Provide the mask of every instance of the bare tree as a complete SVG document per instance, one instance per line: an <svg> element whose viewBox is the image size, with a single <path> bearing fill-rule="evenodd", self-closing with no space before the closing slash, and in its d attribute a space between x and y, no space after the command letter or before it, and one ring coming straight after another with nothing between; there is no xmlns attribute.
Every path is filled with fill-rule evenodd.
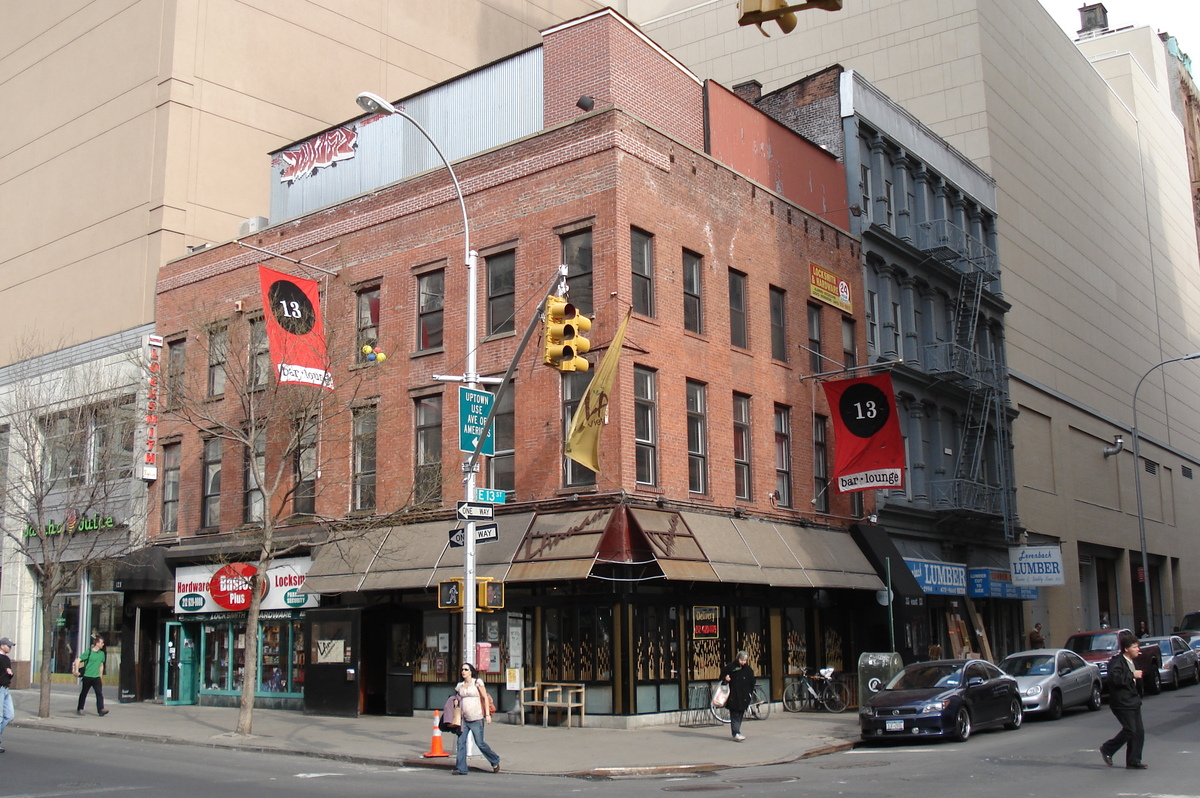
<svg viewBox="0 0 1200 798"><path fill-rule="evenodd" d="M49 717L52 660L56 628L55 601L63 593L77 588L82 574L97 564L126 554L144 527L145 489L134 472L140 370L130 369L118 358L109 361L47 369L44 360L34 359L19 362L16 378L0 391L0 451L5 462L0 463L0 505L4 512L4 533L9 553L16 553L36 578L42 644L37 669L40 688L38 716Z"/></svg>
<svg viewBox="0 0 1200 798"><path fill-rule="evenodd" d="M190 428L194 439L223 442L244 453L243 506L235 524L230 507L218 512L222 532L229 530L240 551L247 551L255 573L246 580L249 596L237 734L252 734L255 693L259 682L260 612L268 570L274 560L317 543L328 545L391 522L408 507L411 497L403 497L389 510L379 507L374 491L374 416L370 399L377 395L375 366L338 370L343 379L332 390L316 385L279 382L268 351L266 325L260 314L219 320L197 310L187 326L186 352L173 353L168 341L163 390L163 423L176 434ZM339 495L327 503L338 508L337 516L320 515L322 492L335 482ZM346 485L350 485L349 511L358 511L355 523L345 524ZM327 341L328 352L338 350L332 332ZM349 475L345 468L352 458L356 462ZM330 474L346 475L347 479L329 479ZM224 497L234 495L225 485ZM218 519L208 518L208 528Z"/></svg>

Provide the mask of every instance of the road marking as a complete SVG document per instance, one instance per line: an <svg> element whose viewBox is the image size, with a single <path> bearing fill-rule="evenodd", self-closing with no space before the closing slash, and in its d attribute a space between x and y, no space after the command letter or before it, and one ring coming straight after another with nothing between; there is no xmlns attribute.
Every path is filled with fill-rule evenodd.
<svg viewBox="0 0 1200 798"><path fill-rule="evenodd" d="M294 777L299 778L318 778L334 776L343 776L346 774L340 773L300 773L298 774L294 774Z"/></svg>

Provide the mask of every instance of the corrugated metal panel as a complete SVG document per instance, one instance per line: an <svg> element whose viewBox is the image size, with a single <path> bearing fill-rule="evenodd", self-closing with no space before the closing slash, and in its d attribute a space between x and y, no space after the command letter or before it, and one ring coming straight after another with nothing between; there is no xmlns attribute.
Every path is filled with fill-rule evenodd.
<svg viewBox="0 0 1200 798"><path fill-rule="evenodd" d="M398 104L426 130L451 163L535 133L543 128L543 74L542 47L536 47L408 98ZM280 153L296 150L319 135L274 153L271 170L271 223L276 224L444 165L434 149L410 122L396 115L379 118L363 117L341 126L356 133L355 155L288 183L280 180L286 165Z"/></svg>
<svg viewBox="0 0 1200 798"><path fill-rule="evenodd" d="M694 581L721 581L712 567L709 563L692 561L659 559L658 564L666 578L671 580Z"/></svg>
<svg viewBox="0 0 1200 798"><path fill-rule="evenodd" d="M536 562L514 563L510 569L505 581L509 582L584 579L589 575L594 561L593 559L571 559Z"/></svg>

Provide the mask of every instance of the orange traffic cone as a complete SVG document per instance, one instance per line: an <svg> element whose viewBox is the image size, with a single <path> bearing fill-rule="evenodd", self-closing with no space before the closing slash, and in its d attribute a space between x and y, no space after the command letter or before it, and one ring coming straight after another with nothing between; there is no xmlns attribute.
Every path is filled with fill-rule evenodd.
<svg viewBox="0 0 1200 798"><path fill-rule="evenodd" d="M424 754L425 758L446 757L450 755L443 749L442 740L442 733L440 727L440 710L434 710L434 724L431 743L431 751Z"/></svg>

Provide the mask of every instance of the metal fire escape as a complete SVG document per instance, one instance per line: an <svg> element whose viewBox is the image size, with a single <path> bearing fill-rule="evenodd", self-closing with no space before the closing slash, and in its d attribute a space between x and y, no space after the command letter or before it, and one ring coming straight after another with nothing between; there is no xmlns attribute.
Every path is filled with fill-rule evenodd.
<svg viewBox="0 0 1200 798"><path fill-rule="evenodd" d="M948 220L936 220L920 225L917 245L929 255L959 273L959 285L953 320L953 340L929 346L927 372L959 385L968 395L962 417L954 476L932 483L934 508L952 513L980 517L1000 517L1007 542L1015 541L1015 487L1007 413L1008 403L1007 381L1003 366L977 348L977 332L984 289L999 277L996 252ZM989 450L996 454L989 460Z"/></svg>

